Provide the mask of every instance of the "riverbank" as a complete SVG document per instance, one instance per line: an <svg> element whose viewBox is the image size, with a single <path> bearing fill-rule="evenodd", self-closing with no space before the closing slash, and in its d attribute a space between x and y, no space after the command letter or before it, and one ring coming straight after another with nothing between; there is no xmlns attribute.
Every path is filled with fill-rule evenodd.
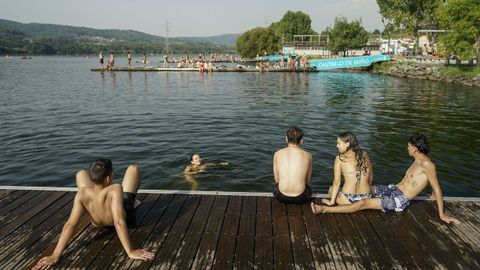
<svg viewBox="0 0 480 270"><path fill-rule="evenodd" d="M400 60L398 61L375 63L374 62L372 72L377 74L392 75L390 76L413 78L427 80L441 81L461 84L474 87L480 87L480 68L469 66L447 66L443 64L429 63L423 63L409 62Z"/></svg>

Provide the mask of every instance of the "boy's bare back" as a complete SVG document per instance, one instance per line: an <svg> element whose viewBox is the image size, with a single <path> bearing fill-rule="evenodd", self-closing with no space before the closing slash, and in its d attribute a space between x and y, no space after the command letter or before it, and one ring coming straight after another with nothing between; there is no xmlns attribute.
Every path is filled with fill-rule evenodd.
<svg viewBox="0 0 480 270"><path fill-rule="evenodd" d="M93 225L99 227L110 226L114 226L114 221L112 211L112 202L115 197L122 197L122 186L118 184L114 184L100 190L96 190L95 186L80 188L78 194L81 202L85 208L90 217L91 221Z"/></svg>

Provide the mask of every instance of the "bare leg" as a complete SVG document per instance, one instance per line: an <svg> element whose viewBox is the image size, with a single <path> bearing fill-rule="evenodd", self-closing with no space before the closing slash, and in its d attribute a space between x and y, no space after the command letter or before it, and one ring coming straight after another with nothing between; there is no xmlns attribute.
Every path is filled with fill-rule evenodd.
<svg viewBox="0 0 480 270"><path fill-rule="evenodd" d="M76 177L76 185L78 189L82 188L83 187L93 186L94 184L94 183L91 179L87 171L83 170L81 170L77 172Z"/></svg>
<svg viewBox="0 0 480 270"><path fill-rule="evenodd" d="M135 164L133 164L128 167L126 172L125 173L124 178L122 182L123 192L127 192L134 193L136 194L140 185L140 171L139 167ZM135 199L134 206L134 208L137 208L141 203L139 200Z"/></svg>
<svg viewBox="0 0 480 270"><path fill-rule="evenodd" d="M315 205L314 203L311 204L311 208L313 213L317 214L322 213L351 213L367 209L382 210L381 203L381 198L371 198L365 200L359 201L352 204L342 205L332 207L328 206Z"/></svg>
<svg viewBox="0 0 480 270"><path fill-rule="evenodd" d="M124 176L122 183L123 191L126 192L134 193L136 194L140 185L140 171L139 167L135 164L131 164L127 169Z"/></svg>

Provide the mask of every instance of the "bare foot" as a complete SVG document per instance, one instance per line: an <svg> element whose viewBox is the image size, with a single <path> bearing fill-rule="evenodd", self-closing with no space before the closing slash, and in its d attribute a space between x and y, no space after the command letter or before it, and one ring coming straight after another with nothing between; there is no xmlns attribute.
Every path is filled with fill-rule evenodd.
<svg viewBox="0 0 480 270"><path fill-rule="evenodd" d="M326 204L327 205L331 206L332 204L330 200L331 199L322 199L322 203Z"/></svg>
<svg viewBox="0 0 480 270"><path fill-rule="evenodd" d="M134 207L134 208L138 208L136 207L140 206L141 202L142 201L140 201L136 199L135 198Z"/></svg>
<svg viewBox="0 0 480 270"><path fill-rule="evenodd" d="M311 205L312 212L315 214L319 214L324 212L325 208L324 206L318 205L317 205L312 202Z"/></svg>

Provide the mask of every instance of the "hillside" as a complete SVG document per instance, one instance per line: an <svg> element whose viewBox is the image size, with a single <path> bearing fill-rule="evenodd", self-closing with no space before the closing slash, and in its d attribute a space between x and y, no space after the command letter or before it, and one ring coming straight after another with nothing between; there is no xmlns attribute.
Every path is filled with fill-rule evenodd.
<svg viewBox="0 0 480 270"><path fill-rule="evenodd" d="M25 24L13 21L0 19L0 53L5 54L55 54L60 55L83 54L88 54L95 53L101 50L124 52L131 50L137 53L143 52L152 53L162 53L164 48L164 37L152 35L133 30L129 30L107 29L103 30L83 27L49 24L29 23ZM235 42L232 40L235 35L221 35L213 37L193 37L171 38L170 41L173 52L182 53L186 51L193 52L218 52L233 51Z"/></svg>

